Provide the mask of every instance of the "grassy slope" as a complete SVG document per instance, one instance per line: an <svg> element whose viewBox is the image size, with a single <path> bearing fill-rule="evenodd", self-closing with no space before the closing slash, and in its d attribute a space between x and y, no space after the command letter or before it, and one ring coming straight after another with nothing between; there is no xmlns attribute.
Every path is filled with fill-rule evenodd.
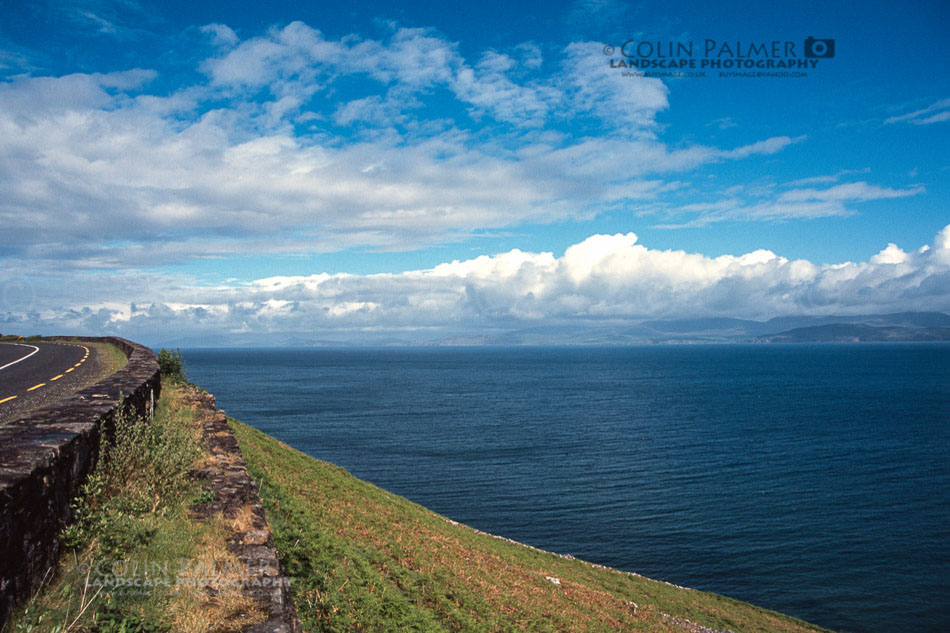
<svg viewBox="0 0 950 633"><path fill-rule="evenodd" d="M295 599L302 622L308 631L667 631L699 631L698 627L675 622L673 618L738 633L760 631L820 631L819 627L718 595L694 591L545 552L487 535L453 522L407 500L355 478L334 465L315 460L242 423L230 421L251 472L260 485L262 495L284 564L293 581Z"/></svg>

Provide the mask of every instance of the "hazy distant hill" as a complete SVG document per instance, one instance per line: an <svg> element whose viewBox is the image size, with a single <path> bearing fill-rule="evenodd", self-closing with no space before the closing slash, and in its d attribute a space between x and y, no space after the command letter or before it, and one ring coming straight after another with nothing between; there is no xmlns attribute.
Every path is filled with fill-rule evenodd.
<svg viewBox="0 0 950 633"><path fill-rule="evenodd" d="M778 317L765 321L760 321L726 318L716 318L658 321L646 321L640 324L657 332L672 335L706 335L715 334L740 336L763 337L780 334L794 329L807 328L838 324L859 324L873 327L932 328L950 327L950 315L937 312L905 312L900 313L869 315L790 316Z"/></svg>
<svg viewBox="0 0 950 633"><path fill-rule="evenodd" d="M643 328L649 328L658 333L677 334L718 333L733 333L737 335L747 335L760 329L764 324L763 322L731 318L703 318L701 319L669 320L665 321L645 321L640 324Z"/></svg>
<svg viewBox="0 0 950 633"><path fill-rule="evenodd" d="M901 313L866 315L795 316L779 317L764 321L717 317L709 318L665 320L650 320L619 325L590 326L574 325L541 326L498 333L441 338L428 344L439 345L616 345L646 343L811 342L834 341L846 342L915 341L950 341L950 315L937 312L906 312Z"/></svg>
<svg viewBox="0 0 950 633"><path fill-rule="evenodd" d="M812 316L785 316L763 321L722 317L685 319L616 321L609 323L543 323L527 328L480 330L433 333L428 331L385 332L362 332L356 340L353 333L320 332L218 333L208 336L190 336L155 342L157 347L377 347L413 345L438 346L611 345L685 343L865 341L949 341L950 315L938 312L905 312L887 314Z"/></svg>
<svg viewBox="0 0 950 633"><path fill-rule="evenodd" d="M950 315L937 312L906 312L899 313L872 315L831 316L809 317L782 317L774 318L764 323L765 328L762 334L783 332L792 329L834 324L859 324L877 327L933 328L950 327Z"/></svg>
<svg viewBox="0 0 950 633"><path fill-rule="evenodd" d="M895 326L877 327L861 324L834 323L834 324L797 328L767 337L769 342L875 342L950 341L950 327L938 327L916 328Z"/></svg>

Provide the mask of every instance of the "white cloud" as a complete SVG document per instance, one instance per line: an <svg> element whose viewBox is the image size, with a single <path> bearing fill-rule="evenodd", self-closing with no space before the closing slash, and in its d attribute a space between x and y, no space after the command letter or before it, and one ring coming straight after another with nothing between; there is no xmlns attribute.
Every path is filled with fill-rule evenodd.
<svg viewBox="0 0 950 633"><path fill-rule="evenodd" d="M84 267L115 267L139 262L162 243L178 243L181 258L205 257L210 253L317 251L354 246L413 248L456 239L474 230L595 215L604 204L652 198L665 190L665 184L647 175L690 170L702 164L777 152L798 139L778 137L730 150L694 145L671 150L653 137L655 112L668 106L666 88L660 80L625 81L610 73L594 44L571 44L559 70L542 79L535 72L541 52L531 44L508 55L488 50L473 67L460 56L457 45L424 29L397 29L383 42L350 36L334 41L299 21L240 43L231 28L216 23L203 28L223 49L202 65L209 80L163 97L143 93L157 73L147 70L59 77L20 77L0 85L0 217L7 239L0 247L0 256L28 258L36 267L57 260ZM438 85L456 95L462 107L516 131L486 138L457 121L407 115L411 109L423 110L428 90ZM375 80L379 93L333 105L325 114L313 113L315 94L331 85L336 75L358 73ZM552 118L566 119L576 112L622 124L618 133L576 140L548 126ZM375 126L377 133L350 137L326 128L330 121L347 127ZM314 134L299 134L295 126L307 122L318 129Z"/></svg>
<svg viewBox="0 0 950 633"><path fill-rule="evenodd" d="M915 125L928 125L936 123L950 121L950 99L943 99L927 107L905 114L891 117L885 120L885 124L891 124L899 122L911 123Z"/></svg>
<svg viewBox="0 0 950 633"><path fill-rule="evenodd" d="M574 42L566 48L564 61L566 90L574 109L594 115L603 120L612 122L630 134L650 132L656 129L655 114L669 107L668 96L669 90L661 79L645 77L624 77L606 64L602 54L603 44L595 42Z"/></svg>
<svg viewBox="0 0 950 633"><path fill-rule="evenodd" d="M865 174L870 172L869 168L861 169L849 169L841 170L834 174L809 177L800 179L787 183L789 187L800 187L804 185L826 184L838 182L843 176L861 174Z"/></svg>
<svg viewBox="0 0 950 633"><path fill-rule="evenodd" d="M525 42L515 47L514 51L520 60L522 65L526 68L534 70L541 68L543 61L542 51L538 45L532 42Z"/></svg>
<svg viewBox="0 0 950 633"><path fill-rule="evenodd" d="M488 112L498 120L516 124L521 123L533 126L542 126L548 118L549 110L560 101L562 95L555 89L548 86L526 86L515 83L508 75L520 64L509 56L490 51L484 54L474 68L464 67L459 69L453 83L453 89L458 98L472 105L475 112Z"/></svg>
<svg viewBox="0 0 950 633"><path fill-rule="evenodd" d="M870 259L871 264L903 264L909 260L910 255L902 250L895 243L890 243L887 247Z"/></svg>
<svg viewBox="0 0 950 633"><path fill-rule="evenodd" d="M785 136L780 136L767 139L729 151L723 152L724 158L739 159L754 155L770 155L778 152L793 144L802 142L806 139L805 135L792 138Z"/></svg>
<svg viewBox="0 0 950 633"><path fill-rule="evenodd" d="M876 200L900 198L919 195L925 192L925 187L917 185L904 189L877 186L861 181L836 185L822 189L794 187L778 193L774 193L774 187L764 187L757 190L753 187L735 187L723 192L729 196L714 202L683 205L668 212L672 221L658 224L657 228L683 228L707 226L718 222L733 221L779 221L796 219L803 220L830 217L847 217L856 214L852 204ZM836 182L840 176L824 176L794 181L788 185L814 184ZM687 219L677 219L683 216L692 216Z"/></svg>
<svg viewBox="0 0 950 633"><path fill-rule="evenodd" d="M401 111L406 107L406 102L374 95L340 104L334 115L334 121L339 125L347 126L357 122L369 123L379 127L383 127L402 122L405 118Z"/></svg>
<svg viewBox="0 0 950 633"><path fill-rule="evenodd" d="M514 250L497 255L444 263L431 269L377 275L327 274L269 277L250 282L209 286L156 276L97 278L72 305L46 305L47 287L32 288L36 309L19 311L0 309L0 326L8 330L28 321L32 326L153 337L221 332L296 332L318 337L322 333L355 340L361 331L390 332L402 341L423 340L462 328L470 332L573 323L579 327L603 322L622 322L648 318L722 316L761 318L793 314L867 313L950 309L950 229L947 225L928 247L906 252L892 243L867 262L820 265L804 260L791 260L767 250L715 257L678 250L656 250L640 244L636 234L595 235L568 248L562 256ZM8 289L5 295L31 298L20 286ZM163 304L149 301L154 295L165 297Z"/></svg>
<svg viewBox="0 0 950 633"><path fill-rule="evenodd" d="M563 256L518 251L394 275L317 275L211 287L136 270L199 258L220 258L262 253L303 254L352 248L411 249L465 238L474 231L583 217L689 189L681 174L707 164L776 154L804 137L778 136L731 148L684 144L673 148L661 142L655 116L669 106L667 87L657 78L624 78L611 72L597 43L572 43L554 60L544 60L536 44L480 54L473 63L461 56L458 45L429 30L395 28L381 41L349 36L334 40L297 21L244 42L225 24L202 27L219 51L201 66L207 78L167 96L145 93L157 74L150 70L57 77L20 77L0 84L0 239L1 280L47 278L30 287L29 309L0 306L8 322L56 323L63 328L158 328L160 323L181 323L181 329L440 328L457 321L483 325L546 319L601 319L694 312L776 313L843 303L827 288L865 278L855 301L877 306L891 300L875 286L879 272L943 262L949 250L937 243L929 252L884 252L862 267L850 264L830 271L763 251L721 258L642 247L634 235L596 236L568 249ZM860 182L821 188L792 188L766 199L740 192L721 201L683 206L673 219L699 225L726 220L763 221L853 214L848 203L917 195L923 188L893 189ZM341 99L336 81L342 76L363 78L367 93ZM587 136L567 132L560 125L577 118L597 133ZM920 305L936 301L921 281ZM427 107L433 95L441 102L434 117Z"/></svg>
<svg viewBox="0 0 950 633"><path fill-rule="evenodd" d="M238 36L231 28L223 24L213 23L200 27L200 31L210 35L214 44L220 47L234 47L239 41Z"/></svg>
<svg viewBox="0 0 950 633"><path fill-rule="evenodd" d="M803 201L865 201L905 197L919 195L925 191L924 186L915 186L908 189L896 189L871 185L865 182L854 182L834 186L826 189L792 189L782 194L779 200L792 202Z"/></svg>
<svg viewBox="0 0 950 633"><path fill-rule="evenodd" d="M111 34L115 34L117 31L115 24L89 11L77 11L76 15L81 19L97 27L97 28L100 33Z"/></svg>

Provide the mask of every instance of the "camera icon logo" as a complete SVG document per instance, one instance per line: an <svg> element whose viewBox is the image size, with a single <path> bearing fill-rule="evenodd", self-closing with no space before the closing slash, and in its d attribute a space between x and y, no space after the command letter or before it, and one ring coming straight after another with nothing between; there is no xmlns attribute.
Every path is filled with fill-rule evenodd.
<svg viewBox="0 0 950 633"><path fill-rule="evenodd" d="M804 42L804 56L807 58L833 58L835 55L835 39L819 39L809 36Z"/></svg>

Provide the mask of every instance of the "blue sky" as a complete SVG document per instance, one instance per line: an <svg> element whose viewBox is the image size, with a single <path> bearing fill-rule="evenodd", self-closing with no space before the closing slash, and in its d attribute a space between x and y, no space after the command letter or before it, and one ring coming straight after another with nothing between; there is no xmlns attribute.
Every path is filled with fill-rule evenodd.
<svg viewBox="0 0 950 633"><path fill-rule="evenodd" d="M948 136L950 125L950 10L944 2L804 2L778 6L756 2L689 2L361 3L350 8L331 3L81 1L0 2L0 331L115 333L157 342L181 334L284 332L347 341L384 331L402 341L431 340L446 334L557 324L585 325L684 316L739 317L950 309L950 238ZM636 76L620 48L647 64L670 46L693 46L684 75ZM731 77L703 64L750 61L807 63L806 70L753 68ZM808 37L833 41L834 57L808 56Z"/></svg>

